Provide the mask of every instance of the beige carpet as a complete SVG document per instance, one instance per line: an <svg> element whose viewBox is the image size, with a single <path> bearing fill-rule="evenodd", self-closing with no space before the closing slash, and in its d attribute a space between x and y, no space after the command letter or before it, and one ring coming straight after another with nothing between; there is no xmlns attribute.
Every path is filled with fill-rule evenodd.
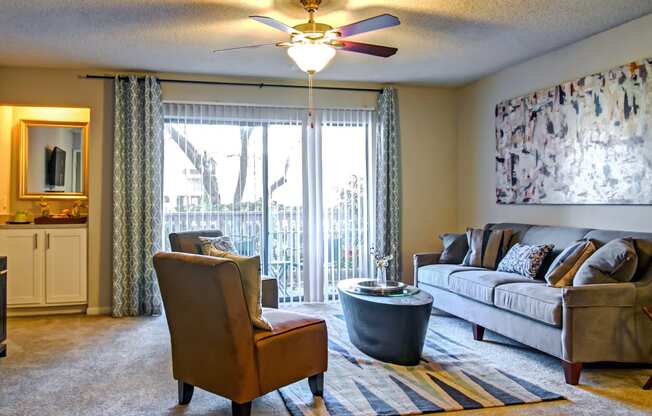
<svg viewBox="0 0 652 416"><path fill-rule="evenodd" d="M107 317L64 316L60 317L14 318L9 320L8 358L0 359L0 415L230 415L230 402L197 389L190 405L186 407L176 406L176 384L171 376L169 341L164 317L149 318L115 319ZM499 368L536 383L541 387L563 394L568 400L540 404L458 412L465 415L485 414L489 415L647 415L652 414L652 391L644 391L640 388L652 373L650 369L616 369L592 367L583 371L581 387L565 386L558 360L516 344L495 334L487 333L485 342L473 342L469 325L455 318L433 315L430 322L433 329L470 348ZM253 411L257 415L288 415L278 393L273 392L255 401ZM311 305L317 315L322 305Z"/></svg>

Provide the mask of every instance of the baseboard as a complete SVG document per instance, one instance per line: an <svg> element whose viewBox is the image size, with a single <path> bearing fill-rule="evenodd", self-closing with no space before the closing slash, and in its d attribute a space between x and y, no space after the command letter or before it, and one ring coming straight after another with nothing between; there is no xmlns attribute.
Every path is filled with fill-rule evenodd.
<svg viewBox="0 0 652 416"><path fill-rule="evenodd" d="M86 310L86 314L89 315L110 315L111 313L111 307L105 306L101 307L88 307Z"/></svg>
<svg viewBox="0 0 652 416"><path fill-rule="evenodd" d="M7 308L7 317L17 317L40 316L51 315L74 314L82 314L86 313L86 305L64 305L62 306L32 307Z"/></svg>

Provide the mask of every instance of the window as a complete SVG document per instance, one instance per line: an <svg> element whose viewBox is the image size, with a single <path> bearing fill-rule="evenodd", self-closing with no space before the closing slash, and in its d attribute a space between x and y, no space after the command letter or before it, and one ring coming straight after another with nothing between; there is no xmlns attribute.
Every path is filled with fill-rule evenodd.
<svg viewBox="0 0 652 416"><path fill-rule="evenodd" d="M310 287L319 286L318 298L334 298L337 282L344 278L369 275L368 256L371 212L369 155L372 142L372 112L367 110L323 110L317 115L318 129L308 129L307 112L301 109L165 103L164 194L164 218L163 223L166 248L170 248L166 237L170 232L219 229L231 237L239 253L246 255L260 255L263 273L278 277L280 301L297 301L305 299L306 281L314 279ZM315 190L319 191L320 209L304 212L304 204ZM304 178L304 173L318 169L322 182L316 190ZM307 239L317 240L323 248L323 256L305 252ZM319 262L323 275L308 272L306 262ZM322 143L319 147L305 145L309 139ZM309 226L317 222L321 227Z"/></svg>

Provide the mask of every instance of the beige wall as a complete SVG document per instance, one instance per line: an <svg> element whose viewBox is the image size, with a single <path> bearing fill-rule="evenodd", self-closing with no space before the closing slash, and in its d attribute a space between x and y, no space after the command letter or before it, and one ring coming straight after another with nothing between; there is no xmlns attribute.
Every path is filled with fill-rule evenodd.
<svg viewBox="0 0 652 416"><path fill-rule="evenodd" d="M454 91L450 89L443 89L416 87L398 87L399 99L401 139L402 189L402 244L403 281L412 282L412 255L417 252L433 251L441 246L437 235L455 229L457 218L456 192L454 177L456 162L455 158L456 146Z"/></svg>
<svg viewBox="0 0 652 416"><path fill-rule="evenodd" d="M457 151L458 163L457 170L458 208L457 226L460 230L467 226L479 226L489 222L506 221L545 224L554 224L613 229L652 231L652 206L508 206L495 204L495 182L494 161L495 147L494 124L494 107L500 101L592 73L608 69L636 59L652 56L652 14L642 18L494 74L460 90L458 95L457 108L458 147Z"/></svg>
<svg viewBox="0 0 652 416"><path fill-rule="evenodd" d="M111 80L87 80L78 78L87 71L10 68L0 68L0 104L90 108L89 142L89 313L109 313L111 301L111 231L113 112L113 89ZM454 170L455 129L452 91L433 88L399 87L400 114L402 127L403 231L405 280L411 280L411 255L414 251L429 250L437 247L436 235L455 226L455 198L441 198L440 195L451 195L454 189L452 182L444 179ZM307 100L306 91L301 89L285 89L215 86L167 83L162 85L164 100L304 106ZM358 108L375 106L376 93L315 91L316 106L331 107L337 106ZM332 86L381 87L373 84L327 83ZM163 77L198 79L198 77L169 74L159 74ZM7 180L5 171L0 170L0 191ZM200 77L204 79L232 81L236 79L216 77ZM22 202L14 202L22 208Z"/></svg>
<svg viewBox="0 0 652 416"><path fill-rule="evenodd" d="M13 122L13 106L0 106L0 216L9 214L10 204L10 196L11 182L10 178L11 166L12 128Z"/></svg>
<svg viewBox="0 0 652 416"><path fill-rule="evenodd" d="M54 107L81 107L90 109L89 140L89 281L88 289L90 313L107 312L110 305L111 289L110 274L111 254L111 178L110 169L112 158L112 86L110 81L89 81L78 79L78 71L5 68L0 68L0 104L5 104ZM21 208L37 209L34 203L21 201L17 205ZM17 178L12 177L11 181L14 188ZM12 149L12 158L16 155L16 149ZM10 211L14 212L17 208L12 206Z"/></svg>

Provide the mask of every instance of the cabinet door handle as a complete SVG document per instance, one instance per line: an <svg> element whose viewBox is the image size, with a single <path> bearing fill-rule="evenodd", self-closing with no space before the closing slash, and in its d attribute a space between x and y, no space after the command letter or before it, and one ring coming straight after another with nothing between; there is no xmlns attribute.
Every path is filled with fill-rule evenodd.
<svg viewBox="0 0 652 416"><path fill-rule="evenodd" d="M46 249L50 249L50 233L46 233Z"/></svg>
<svg viewBox="0 0 652 416"><path fill-rule="evenodd" d="M38 234L36 233L34 233L33 238L33 242L34 250L38 249Z"/></svg>

